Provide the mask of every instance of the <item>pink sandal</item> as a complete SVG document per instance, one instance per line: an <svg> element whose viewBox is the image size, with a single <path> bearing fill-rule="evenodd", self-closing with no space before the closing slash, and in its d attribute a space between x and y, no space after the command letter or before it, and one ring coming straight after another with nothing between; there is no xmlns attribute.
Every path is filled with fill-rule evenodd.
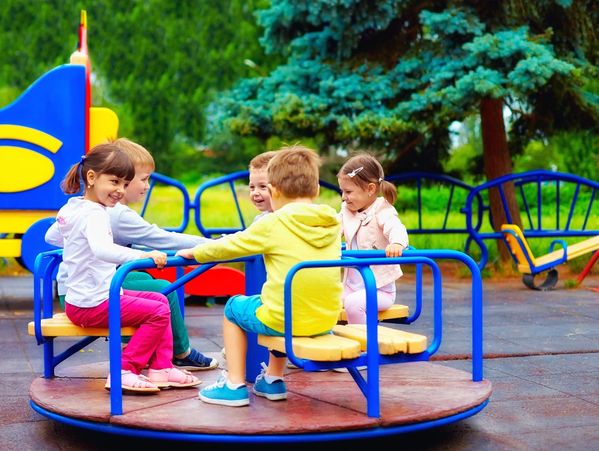
<svg viewBox="0 0 599 451"><path fill-rule="evenodd" d="M125 394L150 394L157 393L161 390L145 376L140 374L136 374L128 370L121 370L121 378L122 392ZM110 376L109 374L105 385L105 389L110 390Z"/></svg>
<svg viewBox="0 0 599 451"><path fill-rule="evenodd" d="M193 387L201 384L201 381L186 370L182 370L172 367L174 368L167 368L158 370L154 369L148 369L148 377L150 382L161 388L171 387L180 388Z"/></svg>

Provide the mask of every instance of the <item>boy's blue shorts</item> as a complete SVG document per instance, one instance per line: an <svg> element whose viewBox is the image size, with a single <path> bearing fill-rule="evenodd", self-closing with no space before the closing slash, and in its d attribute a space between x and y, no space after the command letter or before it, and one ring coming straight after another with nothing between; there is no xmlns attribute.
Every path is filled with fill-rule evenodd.
<svg viewBox="0 0 599 451"><path fill-rule="evenodd" d="M262 335L275 336L284 336L284 334L267 326L256 317L256 311L262 304L260 295L253 295L249 296L243 295L234 295L227 302L224 309L224 314L227 319L241 328L246 331Z"/></svg>

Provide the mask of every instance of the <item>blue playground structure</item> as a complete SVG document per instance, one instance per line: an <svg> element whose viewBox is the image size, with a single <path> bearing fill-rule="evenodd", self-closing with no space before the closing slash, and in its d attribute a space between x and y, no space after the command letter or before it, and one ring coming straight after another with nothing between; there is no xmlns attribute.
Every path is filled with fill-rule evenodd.
<svg viewBox="0 0 599 451"><path fill-rule="evenodd" d="M478 266L469 256L457 251L435 250L422 251L408 250L400 258L386 258L383 251L345 251L340 260L303 262L290 269L285 284L286 337L250 337L247 367L247 381L253 381L269 349L282 350L299 369L287 376L288 386L298 407L277 409L269 403L259 408L271 413L256 419L256 409L227 409L197 401L196 391L168 391L160 393L160 403L123 398L120 389L111 390L109 404L101 387L102 379L82 377L65 384L64 377L55 377L55 367L100 336L108 336L112 387L120 387L121 334L131 331L121 331L118 299L122 282L129 271L153 268L153 262L149 259L130 262L120 267L111 285L108 329L90 331L65 322L63 314L54 314L52 307L52 275L61 258L60 250L41 253L36 262L34 308L34 320L29 325L29 331L44 348L44 377L34 381L30 390L32 408L43 415L63 423L109 433L200 442L285 443L377 437L436 427L464 419L479 412L487 405L491 392L491 383L483 378L482 313L482 282ZM314 337L292 337L291 332L291 284L294 276L304 269L324 266L354 267L363 275L367 289L368 313L366 326L359 331L352 326L334 326L333 335ZM377 317L375 280L369 266L395 263L428 267L433 277L432 301L433 319L430 334L414 334L404 327L384 327ZM441 346L443 333L443 295L442 274L437 262L448 259L463 263L472 273L472 315L468 322L472 328L472 368L470 372L460 371L429 361ZM247 294L259 292L265 277L260 256L238 259L246 265ZM175 290L216 263L198 266L165 289L165 293ZM54 352L54 340L80 336L79 340L57 356ZM165 428L163 409L185 411L184 415L169 420L170 426ZM167 267L179 267L196 263L177 257L169 257ZM319 370L346 367L353 382L346 375ZM322 357L314 351L323 349L336 353L334 357ZM187 399L194 401L179 410L172 404L187 403ZM306 428L305 418L308 411L313 428ZM409 390L399 390L405 385L401 378L409 378ZM325 382L331 387L325 392L317 388ZM286 426L273 433L273 428L282 421ZM357 368L367 364L366 378ZM211 372L204 375L205 380L217 376ZM379 383L392 377L395 383ZM269 402L254 397L253 403ZM243 430L250 424L251 433ZM77 400L85 396L86 404Z"/></svg>

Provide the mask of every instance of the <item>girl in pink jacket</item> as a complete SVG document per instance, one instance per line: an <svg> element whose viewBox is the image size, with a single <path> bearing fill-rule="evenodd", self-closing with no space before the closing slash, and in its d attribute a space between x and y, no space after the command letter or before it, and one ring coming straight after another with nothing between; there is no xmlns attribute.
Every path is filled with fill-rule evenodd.
<svg viewBox="0 0 599 451"><path fill-rule="evenodd" d="M401 221L393 205L397 197L396 187L391 183L384 180L384 173L381 165L373 156L363 153L350 158L342 167L337 175L343 201L340 214L346 249L357 250L385 249L387 257L399 257L408 246L408 237L406 228ZM357 270L349 268L345 270L343 281L344 285L343 300L349 323L365 324L366 320L366 293L363 279ZM403 275L399 265L377 265L372 267L377 287L378 311L387 310L395 301L396 292L395 281Z"/></svg>

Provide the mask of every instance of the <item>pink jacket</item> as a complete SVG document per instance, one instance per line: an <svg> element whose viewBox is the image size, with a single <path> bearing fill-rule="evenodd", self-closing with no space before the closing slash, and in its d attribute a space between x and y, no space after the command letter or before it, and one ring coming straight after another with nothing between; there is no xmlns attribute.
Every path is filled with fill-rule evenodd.
<svg viewBox="0 0 599 451"><path fill-rule="evenodd" d="M351 249L355 237L357 243L357 249L366 250L384 250L388 244L395 243L407 248L409 244L407 230L399 218L397 212L393 206L382 197L378 197L368 209L362 212L352 212L347 209L344 201L341 208L340 218L347 249ZM377 289L397 280L403 274L399 265L375 265L372 269L375 276ZM347 277L347 271L345 271L343 282Z"/></svg>

